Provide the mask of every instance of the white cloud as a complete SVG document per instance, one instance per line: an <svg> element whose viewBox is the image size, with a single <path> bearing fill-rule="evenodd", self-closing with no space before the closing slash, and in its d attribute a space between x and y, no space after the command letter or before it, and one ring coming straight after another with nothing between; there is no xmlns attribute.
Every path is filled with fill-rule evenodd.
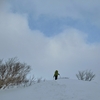
<svg viewBox="0 0 100 100"><path fill-rule="evenodd" d="M32 31L29 27L28 25L27 16L25 15L21 15L17 13L9 13L5 11L2 11L2 13L0 17L0 58L6 58L13 57L17 56L21 61L23 61L32 66L34 75L38 76L42 76L44 78L49 78L53 76L53 74L52 76L54 70L58 69L62 77L63 76L68 76L72 78L75 77L76 72L79 70L87 69L91 69L97 73L98 76L100 67L99 69L100 61L99 63L100 57L100 52L99 54L100 48L100 44L88 44L87 42L87 38L88 36L83 34L81 31L71 28L65 30L54 37L47 37L43 35L44 34L37 30Z"/></svg>

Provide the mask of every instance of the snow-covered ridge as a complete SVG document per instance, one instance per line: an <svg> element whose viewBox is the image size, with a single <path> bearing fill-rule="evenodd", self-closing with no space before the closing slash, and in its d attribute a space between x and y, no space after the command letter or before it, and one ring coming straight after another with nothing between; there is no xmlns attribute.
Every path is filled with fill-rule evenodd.
<svg viewBox="0 0 100 100"><path fill-rule="evenodd" d="M0 100L100 100L100 85L98 83L92 82L88 82L76 80L64 79L60 79L58 80L52 80L39 83L33 84L33 85L29 87L13 89L5 90L0 90Z"/></svg>

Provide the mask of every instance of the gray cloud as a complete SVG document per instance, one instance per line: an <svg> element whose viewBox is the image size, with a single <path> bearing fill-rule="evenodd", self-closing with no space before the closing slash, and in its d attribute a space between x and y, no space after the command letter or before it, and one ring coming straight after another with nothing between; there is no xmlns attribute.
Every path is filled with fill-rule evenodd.
<svg viewBox="0 0 100 100"><path fill-rule="evenodd" d="M63 0L41 0L43 1L39 0L29 0L19 1L18 3L18 0L14 0L12 1L14 6L13 9L14 9L18 12L25 13L29 13L33 14L34 18L38 18L40 15L44 15L48 16L52 18L58 17L59 18L63 18L68 17L73 19L76 20L90 21L90 23L91 23L100 27L99 25L100 21L99 22L100 14L100 9L99 5L100 1L98 0L93 1L95 0L82 1L78 0L77 1Z"/></svg>

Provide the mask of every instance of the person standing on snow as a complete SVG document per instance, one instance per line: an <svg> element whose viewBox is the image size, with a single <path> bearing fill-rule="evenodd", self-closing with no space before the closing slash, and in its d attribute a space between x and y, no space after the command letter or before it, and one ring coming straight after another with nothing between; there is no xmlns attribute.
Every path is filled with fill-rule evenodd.
<svg viewBox="0 0 100 100"><path fill-rule="evenodd" d="M56 70L53 77L55 77L55 81L56 80L58 79L58 75L60 75L58 72L58 70Z"/></svg>

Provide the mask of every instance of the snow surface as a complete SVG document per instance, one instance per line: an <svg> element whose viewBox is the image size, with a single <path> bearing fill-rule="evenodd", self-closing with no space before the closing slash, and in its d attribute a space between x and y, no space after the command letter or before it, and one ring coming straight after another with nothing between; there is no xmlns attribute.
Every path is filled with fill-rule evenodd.
<svg viewBox="0 0 100 100"><path fill-rule="evenodd" d="M58 80L52 80L39 83L34 84L31 86L23 88L9 89L4 90L0 90L0 100L100 100L100 87L99 83L93 82L88 82L76 80L64 79L60 79Z"/></svg>

